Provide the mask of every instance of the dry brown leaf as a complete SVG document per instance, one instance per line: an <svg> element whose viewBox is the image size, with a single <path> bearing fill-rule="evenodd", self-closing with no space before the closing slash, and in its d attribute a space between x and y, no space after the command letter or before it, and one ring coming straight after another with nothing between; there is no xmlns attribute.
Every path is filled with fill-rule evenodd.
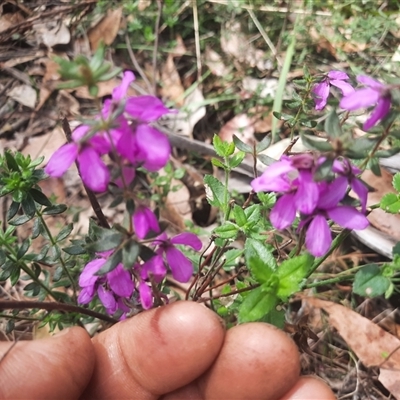
<svg viewBox="0 0 400 400"><path fill-rule="evenodd" d="M139 0L138 9L139 11L143 11L151 5L151 0L141 0L140 2Z"/></svg>
<svg viewBox="0 0 400 400"><path fill-rule="evenodd" d="M4 31L13 26L17 25L22 22L24 21L24 19L23 15L19 12L14 12L16 13L7 13L3 14L0 18L0 32Z"/></svg>
<svg viewBox="0 0 400 400"><path fill-rule="evenodd" d="M254 118L250 118L247 114L238 114L222 126L222 127L218 135L223 141L232 142L233 140L233 135L235 135L241 140L245 143L252 146L254 142Z"/></svg>
<svg viewBox="0 0 400 400"><path fill-rule="evenodd" d="M176 46L171 50L169 54L170 54L174 57L180 57L186 54L187 52L187 50L182 38L180 34L176 35Z"/></svg>
<svg viewBox="0 0 400 400"><path fill-rule="evenodd" d="M206 46L204 57L205 61L204 61L207 66L211 71L211 73L217 76L222 77L226 76L230 71L228 67L226 67L222 60L222 57L216 52L208 46Z"/></svg>
<svg viewBox="0 0 400 400"><path fill-rule="evenodd" d="M332 56L336 58L336 54L337 55L335 46L333 45L325 35L320 32L314 27L310 27L309 32L310 36L314 41L316 45L317 49L318 54L319 53L324 50L328 51ZM329 35L328 35L328 37L334 37ZM334 33L333 31L332 34Z"/></svg>
<svg viewBox="0 0 400 400"><path fill-rule="evenodd" d="M33 29L35 33L36 40L38 44L42 43L49 48L53 47L60 44L68 44L71 39L71 35L69 30L67 26L59 20L55 20L53 21L49 21L45 23L38 23L33 25Z"/></svg>
<svg viewBox="0 0 400 400"><path fill-rule="evenodd" d="M173 60L173 55L169 53L167 60L164 65L161 72L162 87L161 92L162 97L173 101L180 107L184 104L184 93L185 91L182 85L180 77Z"/></svg>
<svg viewBox="0 0 400 400"><path fill-rule="evenodd" d="M115 38L119 30L122 16L122 9L121 7L114 10L109 10L104 18L102 18L100 22L90 29L88 33L88 37L92 50L95 51L102 42L107 45L111 45Z"/></svg>
<svg viewBox="0 0 400 400"><path fill-rule="evenodd" d="M383 196L388 193L396 193L392 186L392 174L385 169L381 167L381 172L382 176L378 177L373 174L370 170L365 170L361 176L361 177L367 184L373 188L373 191L369 193L368 197L367 206L372 205L380 202ZM371 224L381 231L386 233L398 240L400 240L400 215L389 214L380 209L375 209L369 214L368 218Z"/></svg>
<svg viewBox="0 0 400 400"><path fill-rule="evenodd" d="M110 79L112 80L97 83L98 89L99 87L98 97L102 97L107 96L112 94L113 89L121 83L121 80L116 78ZM95 98L89 93L87 86L84 87L80 87L75 91L75 95L80 98L87 99L91 99ZM137 92L131 87L129 87L127 92L128 96L136 96L141 94Z"/></svg>
<svg viewBox="0 0 400 400"><path fill-rule="evenodd" d="M368 367L377 366L380 368L380 372L379 381L396 397L400 398L400 340L394 336L387 332L371 321L348 308L335 303L314 298L307 298L306 301L313 306L325 310L329 315L329 323L336 328L339 333L361 361Z"/></svg>

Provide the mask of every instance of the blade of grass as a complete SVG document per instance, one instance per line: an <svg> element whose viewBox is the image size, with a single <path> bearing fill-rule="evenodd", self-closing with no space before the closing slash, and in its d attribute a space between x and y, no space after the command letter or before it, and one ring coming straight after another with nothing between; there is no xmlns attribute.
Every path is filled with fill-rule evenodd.
<svg viewBox="0 0 400 400"><path fill-rule="evenodd" d="M273 105L272 112L281 112L284 91L287 83L287 78L295 51L296 37L299 18L297 16L295 23L292 33L291 41L287 49L286 55L282 69L280 75L278 86ZM278 119L273 116L272 119L272 141L275 142L276 140L278 123Z"/></svg>

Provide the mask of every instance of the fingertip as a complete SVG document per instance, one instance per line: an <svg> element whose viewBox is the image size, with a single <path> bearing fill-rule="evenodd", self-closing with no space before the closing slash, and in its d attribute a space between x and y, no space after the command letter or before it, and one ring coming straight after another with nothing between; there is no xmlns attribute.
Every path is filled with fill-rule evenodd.
<svg viewBox="0 0 400 400"><path fill-rule="evenodd" d="M198 377L212 364L222 345L224 336L224 329L218 316L198 303L182 301L144 312L133 318L118 324L101 334L93 340L96 354L96 365L94 374L91 384L91 390L87 393L87 397L96 398L117 398L147 397L151 394L155 396L167 393L187 384ZM124 381L123 385L117 384Z"/></svg>
<svg viewBox="0 0 400 400"><path fill-rule="evenodd" d="M262 323L251 323L237 326L229 330L226 335L224 344L216 362L202 379L200 387L205 399L225 398L236 399L262 398L267 399L275 399L280 397L292 387L298 379L300 367L298 350L294 343L285 333L270 325Z"/></svg>
<svg viewBox="0 0 400 400"><path fill-rule="evenodd" d="M65 330L53 337L34 341L18 342L1 362L0 367L0 398L60 399L67 398L78 398L85 388L92 374L94 363L94 353L90 338L85 329L74 327ZM6 343L0 343L0 355L5 353L10 344Z"/></svg>
<svg viewBox="0 0 400 400"><path fill-rule="evenodd" d="M332 391L326 383L322 380L320 378L308 376L302 376L297 382L281 399L282 400L335 400L336 398Z"/></svg>

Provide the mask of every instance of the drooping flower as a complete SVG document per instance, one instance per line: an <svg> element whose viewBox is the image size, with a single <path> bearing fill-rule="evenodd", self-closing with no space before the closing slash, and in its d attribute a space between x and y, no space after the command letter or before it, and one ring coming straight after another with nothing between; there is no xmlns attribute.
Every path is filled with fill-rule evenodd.
<svg viewBox="0 0 400 400"><path fill-rule="evenodd" d="M358 90L342 99L339 105L342 109L353 111L362 108L370 107L375 105L375 107L367 121L363 124L363 129L367 131L374 126L388 114L391 106L391 96L390 91L387 86L367 76L361 75L357 77L357 81L365 85L367 87Z"/></svg>
<svg viewBox="0 0 400 400"><path fill-rule="evenodd" d="M164 264L165 260L169 267L175 280L182 282L188 282L193 273L193 267L192 262L174 245L186 245L199 252L202 246L202 244L199 238L194 234L188 232L179 234L172 238L168 239L165 233L159 235L153 243L157 246L156 255L143 265L142 279L147 279L150 272L159 282L164 277L166 272Z"/></svg>
<svg viewBox="0 0 400 400"><path fill-rule="evenodd" d="M96 293L110 315L114 314L118 310L125 313L130 310L124 304L122 299L129 299L133 293L134 285L130 272L124 269L122 264L118 264L116 268L104 275L100 276L96 274L106 262L109 254L103 254L103 256L90 261L84 268L79 279L79 284L82 289L77 300L81 304L86 304L90 302Z"/></svg>
<svg viewBox="0 0 400 400"><path fill-rule="evenodd" d="M160 232L159 224L158 223L157 218L150 208L140 205L135 209L133 216L133 223L135 230L136 234L139 239L144 239L149 232L152 231L156 233Z"/></svg>
<svg viewBox="0 0 400 400"><path fill-rule="evenodd" d="M321 110L325 108L330 91L330 87L334 86L340 89L344 97L354 92L354 88L350 84L345 81L351 78L344 72L338 71L333 70L328 73L322 81L314 86L313 90L315 105L315 110Z"/></svg>

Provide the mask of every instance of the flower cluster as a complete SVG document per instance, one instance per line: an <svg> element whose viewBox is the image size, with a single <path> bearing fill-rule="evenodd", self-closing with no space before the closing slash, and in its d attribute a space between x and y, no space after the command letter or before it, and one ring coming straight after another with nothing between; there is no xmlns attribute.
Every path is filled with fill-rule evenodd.
<svg viewBox="0 0 400 400"><path fill-rule="evenodd" d="M169 159L171 150L169 142L166 136L150 125L150 124L171 111L158 98L151 96L126 97L129 85L135 78L132 72L126 71L120 86L116 87L113 91L111 99L106 100L100 113L95 119L96 125L81 125L75 129L72 135L72 142L63 146L52 155L45 169L46 174L55 177L61 177L74 161L78 162L80 173L83 181L88 188L97 192L105 191L110 181L110 173L102 158L105 154L111 154L120 159L121 165L129 165L121 173L125 176L127 172L128 182L133 179L135 167L142 166L150 171L156 171L165 166Z"/></svg>
<svg viewBox="0 0 400 400"><path fill-rule="evenodd" d="M281 194L270 214L270 221L275 228L280 230L288 228L294 222L297 212L300 216L299 229L306 229L306 248L315 256L322 256L328 251L332 240L330 229L327 220L332 220L344 228L361 230L368 226L368 221L364 214L367 200L367 187L355 176L362 171L355 167L346 159L334 161L332 169L336 176L329 182L318 182L313 178L317 169L326 159L322 157L316 161L311 154L303 154L290 157L282 156L281 160L273 164L259 177L253 180L251 184L254 191L273 191ZM359 198L363 212L359 212L356 208L340 204L347 192L349 185L355 192Z"/></svg>
<svg viewBox="0 0 400 400"><path fill-rule="evenodd" d="M93 298L96 293L109 314L114 314L119 310L123 319L130 310L127 304L132 304L133 299L139 300L144 309L150 309L153 304L153 295L151 283L160 283L165 277L167 273L167 264L171 270L172 275L178 282L187 282L193 274L193 264L175 245L186 245L197 251L201 250L202 244L198 237L191 233L183 233L169 239L164 232L154 240L155 255L143 264L136 263L132 268L132 272L125 269L122 264L118 264L115 269L103 275L96 275L104 265L113 252L98 253L98 257L86 264L79 278L79 284L82 289L77 301L82 304L88 304Z"/></svg>
<svg viewBox="0 0 400 400"><path fill-rule="evenodd" d="M363 75L357 76L357 81L367 87L357 90L355 90L346 80L350 79L346 73L339 71L330 71L319 83L315 85L312 91L314 98L316 110L321 110L325 108L330 91L330 87L334 86L340 89L343 95L339 104L340 108L350 111L352 111L373 106L375 107L370 116L364 124L363 129L367 131L373 127L389 113L391 105L391 97L390 86L381 83L367 76Z"/></svg>

